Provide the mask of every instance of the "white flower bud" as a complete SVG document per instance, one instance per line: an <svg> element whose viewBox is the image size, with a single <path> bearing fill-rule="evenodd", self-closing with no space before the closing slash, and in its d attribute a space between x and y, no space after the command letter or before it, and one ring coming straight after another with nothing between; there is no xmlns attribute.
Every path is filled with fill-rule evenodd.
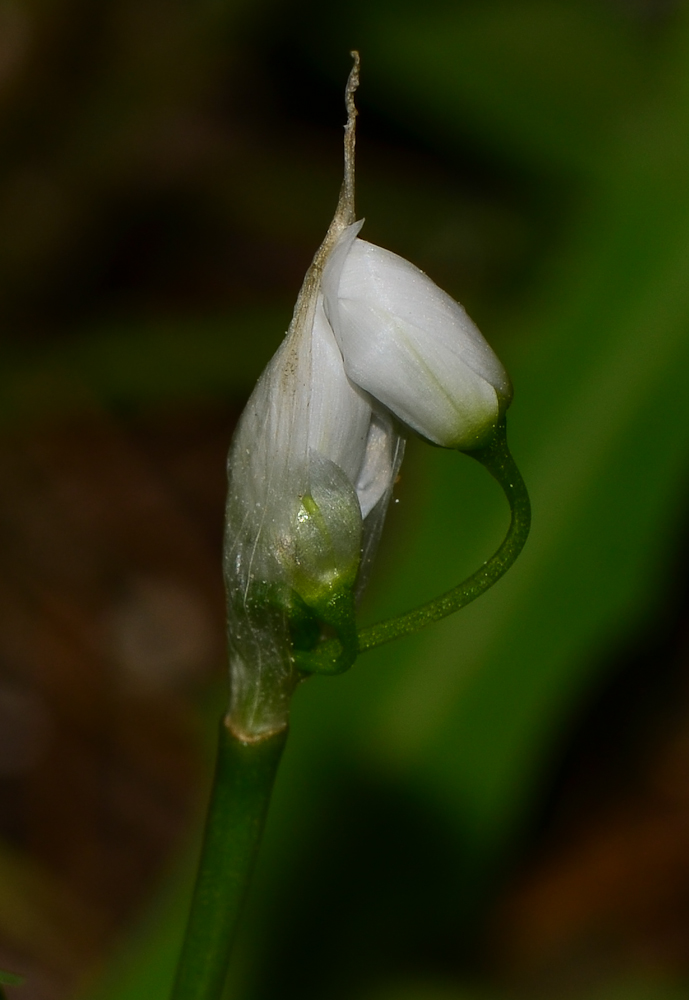
<svg viewBox="0 0 689 1000"><path fill-rule="evenodd" d="M401 421L433 443L467 450L480 445L511 401L511 386L507 373L465 310L417 267L393 253L357 238L362 221L345 229L327 261L323 276L325 310L343 355L345 369L350 379L391 411Z"/></svg>
<svg viewBox="0 0 689 1000"><path fill-rule="evenodd" d="M417 268L396 255L358 239L361 222L355 224L354 197L355 91L358 84L358 54L346 89L345 174L336 214L305 278L286 338L260 379L241 418L230 452L224 564L227 591L231 678L230 723L236 734L251 740L286 726L291 695L300 676L297 660L305 670L350 666L358 647L353 598L364 585L405 445L393 417L437 444L469 450L483 443L511 399L511 387L504 369L464 310ZM323 663L317 659L324 625L335 631L342 653Z"/></svg>

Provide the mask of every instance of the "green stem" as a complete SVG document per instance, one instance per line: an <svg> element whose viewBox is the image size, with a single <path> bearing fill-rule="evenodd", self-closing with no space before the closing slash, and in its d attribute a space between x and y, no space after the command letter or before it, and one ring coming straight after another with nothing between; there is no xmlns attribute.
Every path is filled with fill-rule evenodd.
<svg viewBox="0 0 689 1000"><path fill-rule="evenodd" d="M234 934L253 870L276 773L286 739L287 729L254 742L245 742L237 738L223 721L220 731L217 763L196 884L173 992L171 1000L220 1000L224 986Z"/></svg>
<svg viewBox="0 0 689 1000"><path fill-rule="evenodd" d="M496 583L515 561L524 546L530 529L531 515L530 502L524 482L507 445L504 420L496 429L492 438L485 446L466 453L481 463L501 486L510 506L511 518L506 536L497 551L471 576L447 592L407 613L363 629L358 632L358 652L364 652L398 637L418 631L426 625L450 615L470 603ZM340 672L338 655L341 651L337 640L329 640L307 655L298 660L299 667L307 672L330 674Z"/></svg>

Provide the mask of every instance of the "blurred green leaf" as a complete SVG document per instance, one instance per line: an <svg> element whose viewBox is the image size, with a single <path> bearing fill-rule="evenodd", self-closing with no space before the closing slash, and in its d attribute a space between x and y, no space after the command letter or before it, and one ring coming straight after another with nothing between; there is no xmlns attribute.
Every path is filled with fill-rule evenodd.
<svg viewBox="0 0 689 1000"><path fill-rule="evenodd" d="M377 90L377 101L390 115L428 137L434 136L445 143L472 136L483 145L538 169L595 172L600 166L601 151L605 149L610 126L643 90L648 65L649 33L619 6L586 0L537 0L448 3L437 0L423 5L385 0L354 5L353 12L366 80ZM323 62L330 49L315 52Z"/></svg>
<svg viewBox="0 0 689 1000"><path fill-rule="evenodd" d="M0 983L4 985L21 985L25 980L23 976L18 975L0 970Z"/></svg>
<svg viewBox="0 0 689 1000"><path fill-rule="evenodd" d="M543 775L548 751L596 671L600 656L636 622L644 620L662 598L661 582L683 507L689 451L689 400L684 383L689 361L689 199L684 178L689 167L688 33L684 24L683 42L652 100L654 137L664 145L649 156L644 126L630 134L620 148L610 183L582 217L569 254L545 294L520 321L533 331L524 341L525 355L506 358L518 389L511 422L514 450L532 492L534 532L516 568L485 599L428 635L410 658L407 650L397 650L398 674L380 703L379 746L421 772L451 808L471 841L474 860L494 856L495 844L507 842ZM441 491L446 500L427 520L428 532L444 531L452 516L452 496ZM483 518L471 530L486 539L498 531Z"/></svg>
<svg viewBox="0 0 689 1000"><path fill-rule="evenodd" d="M85 402L95 399L107 406L139 406L156 404L170 399L201 398L240 399L246 395L279 343L289 323L289 309L257 307L210 319L196 318L169 322L133 323L87 332L49 350L16 352L6 358L0 382L1 410L5 417L34 416L52 409L77 408Z"/></svg>

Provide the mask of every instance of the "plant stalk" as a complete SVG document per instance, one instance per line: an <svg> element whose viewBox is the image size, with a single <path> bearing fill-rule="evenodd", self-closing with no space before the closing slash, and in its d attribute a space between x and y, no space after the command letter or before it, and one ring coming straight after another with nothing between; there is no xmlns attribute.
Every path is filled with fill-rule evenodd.
<svg viewBox="0 0 689 1000"><path fill-rule="evenodd" d="M186 932L171 1000L220 1000L226 979L233 940L254 867L276 773L286 740L287 729L253 742L245 742L237 738L223 720L220 729L217 761L197 878Z"/></svg>

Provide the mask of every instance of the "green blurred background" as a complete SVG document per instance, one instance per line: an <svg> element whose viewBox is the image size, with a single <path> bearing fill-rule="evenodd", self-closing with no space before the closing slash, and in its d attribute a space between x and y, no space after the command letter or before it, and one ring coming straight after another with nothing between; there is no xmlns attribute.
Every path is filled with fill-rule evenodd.
<svg viewBox="0 0 689 1000"><path fill-rule="evenodd" d="M0 389L0 967L27 974L25 986L7 988L11 1000L155 1000L167 996L184 920L225 682L220 554L225 456L236 417L288 323L301 278L331 219L340 183L343 92L353 46L362 51L357 199L367 238L410 258L464 304L512 373L517 393L508 420L513 450L531 491L535 525L524 556L495 590L455 617L362 658L346 677L312 680L299 691L255 885L228 986L228 998L324 1000L662 1000L689 996L689 530L689 11L685 3L641 0L353 0L342 8L306 0L0 0ZM473 570L496 547L507 521L499 491L474 462L411 442L362 616L368 622L432 596Z"/></svg>

